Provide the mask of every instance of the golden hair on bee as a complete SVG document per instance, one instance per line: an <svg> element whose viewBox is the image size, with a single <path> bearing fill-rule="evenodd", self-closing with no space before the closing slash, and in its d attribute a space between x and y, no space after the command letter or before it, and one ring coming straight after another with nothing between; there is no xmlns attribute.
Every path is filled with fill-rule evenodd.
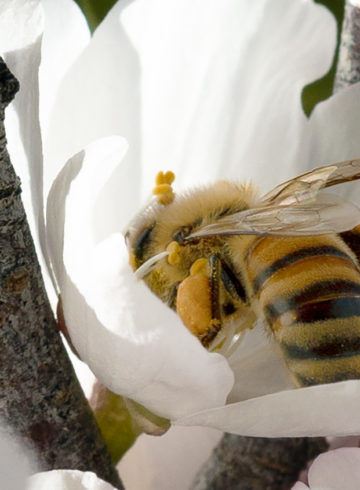
<svg viewBox="0 0 360 490"><path fill-rule="evenodd" d="M220 180L209 186L200 187L180 195L169 206L165 206L158 212L157 217L159 229L156 238L158 247L162 247L164 242L176 229L180 229L186 223L195 224L193 230L205 226L214 222L219 218L231 213L242 211L248 209L256 204L259 194L251 184L244 184Z"/></svg>
<svg viewBox="0 0 360 490"><path fill-rule="evenodd" d="M320 189L360 178L360 160L351 160L315 169L278 186L261 198L252 185L226 181L218 181L211 185L176 195L172 188L174 173L158 173L154 192L156 199L132 222L126 235L131 264L137 276L143 279L154 293L178 313L184 324L207 349L231 352L244 331L252 328L258 319L267 324L267 329L278 343L286 363L300 385L309 385L360 377L360 273L358 261L360 248L360 210L354 205L340 198L322 193Z"/></svg>

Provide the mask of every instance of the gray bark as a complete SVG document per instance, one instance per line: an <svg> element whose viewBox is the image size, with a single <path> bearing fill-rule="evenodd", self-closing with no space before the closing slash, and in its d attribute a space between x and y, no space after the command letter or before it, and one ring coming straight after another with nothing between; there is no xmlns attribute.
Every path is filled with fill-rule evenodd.
<svg viewBox="0 0 360 490"><path fill-rule="evenodd" d="M339 55L334 86L334 92L338 91L360 81L360 7L354 5L351 1L346 1L345 6L344 17L339 51Z"/></svg>
<svg viewBox="0 0 360 490"><path fill-rule="evenodd" d="M20 182L13 169L7 152L4 124L4 108L12 99L18 89L18 83L0 57L0 344L0 418L20 436L36 454L40 471L61 468L92 471L119 489L123 488L116 470L113 465L90 409L81 389L61 340L53 314L48 301L20 195Z"/></svg>
<svg viewBox="0 0 360 490"><path fill-rule="evenodd" d="M243 437L226 433L196 478L190 490L289 490L297 480L299 472L306 467L308 461L327 449L328 446L324 438L271 439Z"/></svg>

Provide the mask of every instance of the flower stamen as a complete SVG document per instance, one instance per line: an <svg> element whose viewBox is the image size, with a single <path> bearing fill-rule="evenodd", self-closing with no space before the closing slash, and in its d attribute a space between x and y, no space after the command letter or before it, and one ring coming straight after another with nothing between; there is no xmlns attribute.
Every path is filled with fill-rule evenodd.
<svg viewBox="0 0 360 490"><path fill-rule="evenodd" d="M169 251L163 251L165 252L161 252L150 258L139 267L135 272L137 279L142 279L149 273L150 273L157 262L169 255Z"/></svg>
<svg viewBox="0 0 360 490"><path fill-rule="evenodd" d="M171 185L175 179L175 174L171 171L164 172L160 171L156 176L155 182L155 186L153 189L153 193L156 197L157 200L160 204L167 205L173 202L175 195Z"/></svg>
<svg viewBox="0 0 360 490"><path fill-rule="evenodd" d="M174 241L173 241L167 246L166 250L168 253L168 263L171 265L176 265L180 263L181 259L181 252L182 248L178 242Z"/></svg>

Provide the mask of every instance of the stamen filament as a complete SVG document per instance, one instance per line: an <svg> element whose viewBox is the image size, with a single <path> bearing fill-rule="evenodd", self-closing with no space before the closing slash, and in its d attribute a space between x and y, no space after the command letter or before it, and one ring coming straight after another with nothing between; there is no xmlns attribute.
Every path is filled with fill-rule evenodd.
<svg viewBox="0 0 360 490"><path fill-rule="evenodd" d="M159 261L169 255L169 251L163 251L165 252L161 252L150 258L139 267L135 272L135 274L138 279L142 279L149 273L150 273L153 268L154 265Z"/></svg>

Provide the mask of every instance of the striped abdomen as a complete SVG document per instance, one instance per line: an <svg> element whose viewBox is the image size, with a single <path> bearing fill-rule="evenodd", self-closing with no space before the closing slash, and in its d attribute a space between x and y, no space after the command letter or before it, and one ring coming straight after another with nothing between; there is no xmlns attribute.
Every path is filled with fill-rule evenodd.
<svg viewBox="0 0 360 490"><path fill-rule="evenodd" d="M248 278L262 310L283 352L286 362L299 383L303 385L317 384L356 378L360 378L360 274L358 265L354 255L340 237L333 235L315 237L289 238L273 238L267 237L258 239L248 253L247 268Z"/></svg>

